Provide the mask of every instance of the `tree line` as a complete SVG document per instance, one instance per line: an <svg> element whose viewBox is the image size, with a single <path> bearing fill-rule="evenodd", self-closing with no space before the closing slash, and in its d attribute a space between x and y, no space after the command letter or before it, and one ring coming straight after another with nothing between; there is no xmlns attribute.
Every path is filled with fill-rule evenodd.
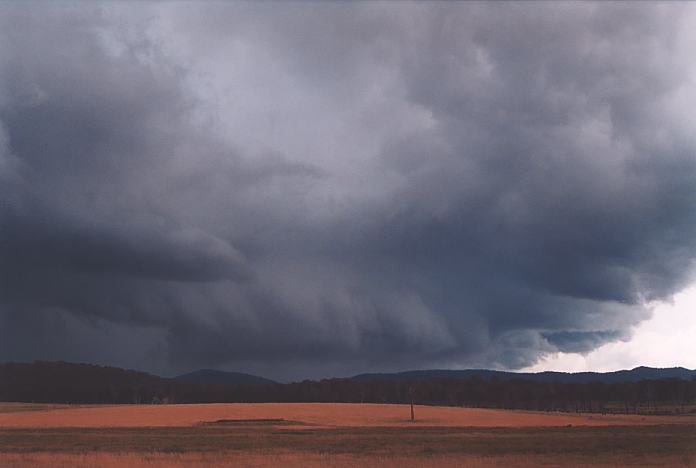
<svg viewBox="0 0 696 468"><path fill-rule="evenodd" d="M140 372L92 365L54 362L37 362L29 364L0 364L0 401L95 404L100 403L125 404L156 403L255 402L411 403L411 394L417 404L553 411L588 412L653 413L675 413L696 412L696 379L686 380L675 378L612 383L593 382L583 383L544 382L521 379L504 379L476 377L451 379L435 378L416 380L369 380L342 378L313 380L284 384L254 385L232 385L193 383L163 378Z"/></svg>

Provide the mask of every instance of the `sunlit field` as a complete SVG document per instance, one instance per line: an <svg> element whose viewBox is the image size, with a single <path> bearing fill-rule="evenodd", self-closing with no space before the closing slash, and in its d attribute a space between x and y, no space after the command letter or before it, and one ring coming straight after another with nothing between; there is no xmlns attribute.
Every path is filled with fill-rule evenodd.
<svg viewBox="0 0 696 468"><path fill-rule="evenodd" d="M410 408L404 405L343 404L244 404L74 406L0 403L0 467L52 466L57 467L145 466L156 467L247 466L252 467L289 466L327 466L338 467L375 466L392 467L415 466L430 467L469 466L618 466L631 465L660 466L696 466L696 416L591 415L445 407L415 406L416 421L410 421Z"/></svg>
<svg viewBox="0 0 696 468"><path fill-rule="evenodd" d="M353 426L357 427L430 426L466 427L522 427L636 425L645 425L683 423L696 423L696 414L678 417L666 416L540 412L433 406L416 406L416 421L411 422L409 405L384 404L280 403L187 404L181 405L62 405L10 404L0 404L0 427L93 427L178 427L212 423L219 420L282 420L282 426L295 425L306 427L336 427Z"/></svg>

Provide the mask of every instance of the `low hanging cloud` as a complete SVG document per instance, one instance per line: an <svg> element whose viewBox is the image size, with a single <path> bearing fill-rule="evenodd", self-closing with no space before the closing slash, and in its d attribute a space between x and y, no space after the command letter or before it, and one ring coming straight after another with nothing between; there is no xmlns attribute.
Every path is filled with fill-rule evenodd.
<svg viewBox="0 0 696 468"><path fill-rule="evenodd" d="M696 145L690 123L694 121L695 74L689 56L696 19L692 5L429 3L248 4L50 5L29 3L0 5L0 360L57 359L92 361L170 373L197 367L217 367L258 372L281 379L422 367L525 367L550 352L587 352L611 341L627 339L633 326L649 317L651 301L667 300L693 279L696 238Z"/></svg>

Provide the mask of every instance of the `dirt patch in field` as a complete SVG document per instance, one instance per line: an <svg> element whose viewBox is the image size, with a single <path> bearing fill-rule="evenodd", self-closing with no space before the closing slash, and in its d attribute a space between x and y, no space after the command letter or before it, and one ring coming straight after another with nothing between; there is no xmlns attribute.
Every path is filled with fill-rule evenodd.
<svg viewBox="0 0 696 468"><path fill-rule="evenodd" d="M201 423L202 425L215 426L247 427L268 426L277 427L284 426L303 426L304 423L297 421L286 420L281 418L272 418L270 419L222 419L214 421Z"/></svg>
<svg viewBox="0 0 696 468"><path fill-rule="evenodd" d="M279 420L294 421L306 426L329 427L356 426L364 427L387 426L513 427L592 426L696 423L696 416L659 416L553 413L449 407L416 406L416 422L409 421L410 411L408 405L303 403L292 404L280 403L251 404L240 403L234 404L146 405L127 405L78 407L68 406L41 408L24 411L0 412L0 427L121 427L192 426L222 420Z"/></svg>

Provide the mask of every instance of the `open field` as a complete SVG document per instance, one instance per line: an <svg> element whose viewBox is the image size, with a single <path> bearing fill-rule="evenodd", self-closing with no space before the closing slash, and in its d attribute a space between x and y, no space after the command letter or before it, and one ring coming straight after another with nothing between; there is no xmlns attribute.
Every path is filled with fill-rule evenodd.
<svg viewBox="0 0 696 468"><path fill-rule="evenodd" d="M664 416L560 413L431 406L416 406L416 423L409 421L409 409L408 405L384 404L276 403L189 404L183 405L61 405L12 404L4 403L0 408L0 428L61 427L151 427L158 426L175 427L190 426L225 419L235 420L282 419L288 422L297 422L303 426L336 427L354 426L359 427L429 426L468 427L520 427L638 425L673 424L696 424L696 415Z"/></svg>
<svg viewBox="0 0 696 468"><path fill-rule="evenodd" d="M409 407L400 405L323 404L223 404L199 405L49 406L43 409L39 405L1 404L0 409L0 467L47 466L57 467L136 466L154 467L189 466L332 466L337 468L380 465L384 467L423 466L619 466L632 465L655 466L696 466L696 418L692 416L670 417L582 415L439 407L416 406L417 422L408 421Z"/></svg>

